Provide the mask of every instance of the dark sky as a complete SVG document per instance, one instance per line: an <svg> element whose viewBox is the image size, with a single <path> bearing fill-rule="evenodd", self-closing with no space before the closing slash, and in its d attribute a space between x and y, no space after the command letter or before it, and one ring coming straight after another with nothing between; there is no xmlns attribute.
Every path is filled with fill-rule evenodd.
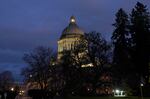
<svg viewBox="0 0 150 99"><path fill-rule="evenodd" d="M88 32L94 30L99 32L103 34L104 37L109 40L112 32L113 28L111 25L114 21L114 16L117 10L122 7L123 8L128 12L130 12L133 7L136 3L138 1L142 2L147 5L148 9L150 9L150 0L0 0L0 72L6 70L12 70L17 79L18 77L19 79L20 69L26 65L22 62L22 58L23 54L30 51L34 48L41 45L44 46L52 47L57 50L57 41L62 31L68 24L70 16L72 15L76 16L77 22L80 27L86 32Z"/></svg>

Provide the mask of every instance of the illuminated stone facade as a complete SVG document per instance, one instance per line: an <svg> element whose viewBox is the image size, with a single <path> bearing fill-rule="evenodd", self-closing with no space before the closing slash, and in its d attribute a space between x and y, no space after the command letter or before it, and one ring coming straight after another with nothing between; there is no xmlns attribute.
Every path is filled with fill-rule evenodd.
<svg viewBox="0 0 150 99"><path fill-rule="evenodd" d="M80 38L80 37L84 35L84 32L80 29L76 23L75 17L73 16L71 16L69 25L64 29L60 38L58 41L58 58L57 56L58 60L62 57L62 55L63 51L67 50L71 50L74 49L75 45L80 43L78 42Z"/></svg>

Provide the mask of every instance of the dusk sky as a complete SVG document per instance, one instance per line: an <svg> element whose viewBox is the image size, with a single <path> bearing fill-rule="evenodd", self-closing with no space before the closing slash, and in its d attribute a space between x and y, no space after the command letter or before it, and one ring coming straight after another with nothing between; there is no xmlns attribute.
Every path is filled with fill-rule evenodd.
<svg viewBox="0 0 150 99"><path fill-rule="evenodd" d="M115 14L119 8L123 8L126 12L131 12L132 7L133 8L137 1L139 1L147 5L147 7L150 11L150 0L0 0L0 72L4 71L5 70L12 70L17 79L18 78L19 78L21 68L25 67L26 65L23 61L22 59L23 55L38 46L45 46L54 48L56 51L57 47L57 41L59 38L63 29L68 25L70 16L73 15L76 17L77 23L85 32L96 31L102 33L103 36L109 41L113 30L112 24L114 23Z"/></svg>

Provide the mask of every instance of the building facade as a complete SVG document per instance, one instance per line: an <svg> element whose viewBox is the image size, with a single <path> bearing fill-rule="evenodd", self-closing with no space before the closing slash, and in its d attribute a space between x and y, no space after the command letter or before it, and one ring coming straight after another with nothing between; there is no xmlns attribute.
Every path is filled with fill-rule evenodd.
<svg viewBox="0 0 150 99"><path fill-rule="evenodd" d="M82 68L82 73L83 73L85 77L82 77L86 79L86 81L84 81L81 89L81 93L84 94L85 94L89 95L94 92L97 95L112 95L112 88L111 84L113 82L111 82L112 80L110 75L106 71L100 74L99 76L99 80L96 84L96 86L92 83L91 79L95 78L96 73L95 72L94 73L95 69L92 63L88 62L83 64L80 66L85 68ZM74 16L71 16L69 24L63 31L59 40L58 41L58 55L57 57L58 61L60 60L63 55L64 50L65 51L72 50L76 49L74 48L81 43L80 41L82 36L84 36L84 32L80 29L76 22L76 20ZM81 55L82 58L82 54L84 57L84 52L83 52L79 54ZM88 77L88 80L85 78ZM94 88L95 87L97 88Z"/></svg>
<svg viewBox="0 0 150 99"><path fill-rule="evenodd" d="M84 36L84 33L79 27L76 23L76 20L74 16L71 16L69 24L63 31L59 40L58 41L58 58L57 56L58 60L62 57L64 51L69 50L75 49L73 48L78 44L79 44L80 37Z"/></svg>

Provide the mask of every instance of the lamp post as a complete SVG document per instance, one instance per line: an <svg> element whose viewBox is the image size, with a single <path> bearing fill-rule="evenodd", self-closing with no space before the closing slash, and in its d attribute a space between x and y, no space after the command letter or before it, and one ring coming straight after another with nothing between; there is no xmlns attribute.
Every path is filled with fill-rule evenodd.
<svg viewBox="0 0 150 99"><path fill-rule="evenodd" d="M4 99L7 99L7 93L4 93Z"/></svg>
<svg viewBox="0 0 150 99"><path fill-rule="evenodd" d="M140 86L141 98L142 99L143 99L143 88L142 87L144 86L141 82Z"/></svg>

